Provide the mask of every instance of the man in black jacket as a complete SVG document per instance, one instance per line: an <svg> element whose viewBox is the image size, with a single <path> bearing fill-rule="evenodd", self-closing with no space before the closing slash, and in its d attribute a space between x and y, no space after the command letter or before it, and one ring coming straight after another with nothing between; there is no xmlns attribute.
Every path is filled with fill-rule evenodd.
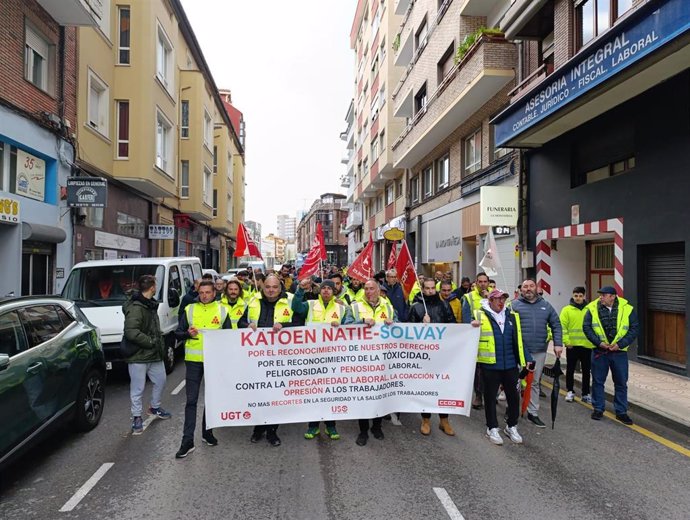
<svg viewBox="0 0 690 520"><path fill-rule="evenodd" d="M422 287L422 293L415 298L415 302L410 310L408 321L412 323L456 323L455 317L448 303L440 298L436 290L436 282L430 278L424 281ZM439 414L440 422L439 428L446 434L453 437L455 433L448 420L448 414ZM430 421L431 413L422 413L422 423L419 431L424 435L429 435L431 431Z"/></svg>

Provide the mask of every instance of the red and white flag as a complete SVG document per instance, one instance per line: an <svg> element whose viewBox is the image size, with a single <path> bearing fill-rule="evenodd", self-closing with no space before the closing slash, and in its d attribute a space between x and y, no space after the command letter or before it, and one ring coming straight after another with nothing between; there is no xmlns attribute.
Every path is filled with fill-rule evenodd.
<svg viewBox="0 0 690 520"><path fill-rule="evenodd" d="M347 273L349 278L353 278L359 280L363 283L373 277L373 240L371 232L370 234L369 241L365 247L354 261L348 268Z"/></svg>
<svg viewBox="0 0 690 520"><path fill-rule="evenodd" d="M298 276L298 280L303 280L319 273L321 262L322 261L327 259L323 230L320 222L317 222L316 232L313 243L301 268Z"/></svg>
<svg viewBox="0 0 690 520"><path fill-rule="evenodd" d="M395 269L400 283L403 289L406 300L407 299L414 285L417 280L417 276L409 249L405 241L403 242L395 264Z"/></svg>
<svg viewBox="0 0 690 520"><path fill-rule="evenodd" d="M389 270L394 268L396 263L397 257L397 242L393 242L388 260L386 269Z"/></svg>
<svg viewBox="0 0 690 520"><path fill-rule="evenodd" d="M248 256L257 257L263 260L263 258L257 245L250 237L246 228L242 222L238 223L237 238L237 245L233 257L241 257Z"/></svg>

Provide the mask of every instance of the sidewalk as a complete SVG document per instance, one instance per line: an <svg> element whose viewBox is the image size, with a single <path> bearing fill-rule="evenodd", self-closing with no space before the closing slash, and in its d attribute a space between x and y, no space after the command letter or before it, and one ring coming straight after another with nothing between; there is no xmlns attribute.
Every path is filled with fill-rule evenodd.
<svg viewBox="0 0 690 520"><path fill-rule="evenodd" d="M629 366L628 391L628 400L630 404L646 410L677 423L690 428L690 379L670 373L642 364L630 361ZM613 381L609 373L605 388L607 396L612 398L614 391ZM552 365L555 360L552 347L550 345L546 365ZM577 383L581 383L582 375L576 371L574 376ZM562 368L565 373L565 354L562 358ZM561 381L561 388L565 388L565 377Z"/></svg>

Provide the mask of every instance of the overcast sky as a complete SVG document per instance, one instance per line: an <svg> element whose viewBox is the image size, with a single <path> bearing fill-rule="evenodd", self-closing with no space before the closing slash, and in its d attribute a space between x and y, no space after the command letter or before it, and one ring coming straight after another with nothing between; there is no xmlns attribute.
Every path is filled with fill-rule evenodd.
<svg viewBox="0 0 690 520"><path fill-rule="evenodd" d="M298 210L309 208L314 200L326 192L347 193L338 180L347 167L340 163L346 144L338 137L346 128L345 117L354 89L354 54L349 47L349 36L357 0L303 0L288 2L281 0L181 0L218 87L232 90L233 103L244 115L247 130L246 153L246 220L260 221L263 235L276 231L276 216L283 213L294 217Z"/></svg>

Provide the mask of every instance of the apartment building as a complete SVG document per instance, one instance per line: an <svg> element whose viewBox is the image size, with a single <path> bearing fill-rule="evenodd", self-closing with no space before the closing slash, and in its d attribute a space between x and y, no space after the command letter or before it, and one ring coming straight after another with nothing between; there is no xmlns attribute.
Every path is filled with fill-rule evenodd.
<svg viewBox="0 0 690 520"><path fill-rule="evenodd" d="M179 0L133 0L126 4L100 0L103 14L98 27L79 29L79 58L77 120L78 156L77 163L83 175L102 177L108 179L108 203L106 208L91 208L81 212L77 224L75 255L77 260L162 255L192 255L200 258L204 267L226 270L233 246L236 223L235 206L244 202L235 196L236 176L244 178L243 151L220 94ZM166 226L167 232L153 238L148 234L150 224Z"/></svg>
<svg viewBox="0 0 690 520"><path fill-rule="evenodd" d="M497 145L525 149L526 198L529 214L526 236L528 247L536 253L536 275L544 292L556 308L565 304L574 285L585 285L591 300L602 285L611 285L637 308L642 330L629 356L641 362L687 376L690 344L686 306L690 296L687 280L690 230L683 224L689 215L687 200L689 159L686 148L690 135L690 2L678 0L553 0L536 2L518 1L495 2L504 12L500 24L507 37L518 42L519 57L518 84L511 96L511 105L494 119Z"/></svg>
<svg viewBox="0 0 690 520"><path fill-rule="evenodd" d="M348 265L347 237L343 234L348 216L348 208L345 195L334 193L326 193L316 200L298 224L296 233L297 247L297 252L305 256L312 246L318 223L322 225L327 256L326 262L340 266Z"/></svg>
<svg viewBox="0 0 690 520"><path fill-rule="evenodd" d="M405 124L400 133L394 136L392 147L394 167L408 171L408 219L407 240L421 273L430 275L437 271L451 271L456 279L462 276L475 277L481 259L488 229L480 224L479 195L482 186L518 186L519 156L494 147L490 120L508 104L508 93L513 87L517 56L514 44L507 41L500 31L488 30L495 25L489 9L495 2L419 0L413 1L401 0L396 7L404 16L396 38L395 64L404 69L400 79L392 88L394 116L404 119ZM519 272L515 248L518 242L517 230L513 227L508 234L497 239L499 257L503 268L497 278L498 285L512 290Z"/></svg>
<svg viewBox="0 0 690 520"><path fill-rule="evenodd" d="M344 230L348 239L347 245L348 249L348 264L352 263L363 246L362 241L363 209L362 202L354 202L354 198L357 186L355 184L355 146L354 123L354 100L352 100L349 105L345 119L347 127L340 135L341 140L345 142L345 149L341 162L347 167L340 179L341 187L347 189L346 202L348 209L348 215ZM360 232L355 233L356 229Z"/></svg>
<svg viewBox="0 0 690 520"><path fill-rule="evenodd" d="M294 242L296 237L296 218L285 215L277 215L277 236L283 238L289 242Z"/></svg>
<svg viewBox="0 0 690 520"><path fill-rule="evenodd" d="M404 170L394 167L392 144L403 128L404 122L394 117L391 91L400 79L401 69L394 65L392 48L402 17L397 8L397 4L391 0L359 0L350 35L351 47L355 53L355 89L352 116L354 124L353 142L354 158L352 173L347 175L352 194L348 196L354 216L361 213L362 225L356 224L361 217L353 217L346 228L352 234L352 243L357 252L369 239L370 233L375 242L374 253L374 266L382 268L387 258L391 245L383 237L384 232L391 228L405 229L405 185Z"/></svg>
<svg viewBox="0 0 690 520"><path fill-rule="evenodd" d="M77 26L95 26L101 21L99 12L90 8L91 1L69 0L58 2L39 0L8 0L3 2L0 12L0 128L0 240L4 246L0 249L0 263L3 267L3 275L0 281L0 296L9 295L52 294L60 291L72 265L73 228L70 212L63 197L67 179L72 173L75 156L74 128L76 124Z"/></svg>

